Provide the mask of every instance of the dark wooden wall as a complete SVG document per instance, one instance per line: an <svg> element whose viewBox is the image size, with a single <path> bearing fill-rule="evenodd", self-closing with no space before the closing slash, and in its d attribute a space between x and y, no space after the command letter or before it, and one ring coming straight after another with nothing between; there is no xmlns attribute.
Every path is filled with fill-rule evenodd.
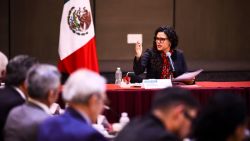
<svg viewBox="0 0 250 141"><path fill-rule="evenodd" d="M132 33L139 33L143 34L143 43L144 49L152 46L153 36L154 31L158 26L165 25L173 25L173 0L158 0L155 2L148 0L106 0L103 2L96 0L96 32L98 51L99 60L100 60L101 69L105 71L114 71L118 65L123 69L127 71L132 70L132 61L134 57L134 45L127 44L127 34Z"/></svg>
<svg viewBox="0 0 250 141"><path fill-rule="evenodd" d="M176 29L180 37L180 46L185 52L186 57L190 68L203 68L206 70L250 70L250 43L249 45L250 37L250 8L249 10L250 1L246 0L236 1L238 0L176 0Z"/></svg>
<svg viewBox="0 0 250 141"><path fill-rule="evenodd" d="M188 64L190 70L201 68L209 71L250 70L250 47L249 43L250 39L250 7L249 9L250 1L246 0L161 0L155 1L149 0L91 0L95 20L98 56L100 67L102 72L107 72L114 71L116 67L120 66L125 71L131 71L134 52L133 46L126 43L128 33L143 33L143 43L144 49L152 47L153 35L154 31L158 26L165 25L174 25L179 36L179 48L184 51ZM58 46L60 21L63 5L63 0L1 0L0 5L0 50L9 56L12 57L18 54L28 54L36 57L43 62L57 64L58 56L57 50Z"/></svg>

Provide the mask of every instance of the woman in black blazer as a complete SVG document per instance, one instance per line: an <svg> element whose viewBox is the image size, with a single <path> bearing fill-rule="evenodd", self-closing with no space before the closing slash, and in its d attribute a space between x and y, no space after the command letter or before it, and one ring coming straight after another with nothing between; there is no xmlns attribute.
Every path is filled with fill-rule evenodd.
<svg viewBox="0 0 250 141"><path fill-rule="evenodd" d="M133 69L136 75L139 75L145 72L145 70L147 71L146 78L149 79L169 79L171 76L176 77L186 72L187 68L184 56L181 50L176 49L176 48L178 44L178 38L175 31L172 27L168 26L164 27L160 27L156 29L154 37L153 48L147 49L142 55L142 45L138 42L136 43L135 50L135 56L133 65ZM166 55L167 51L171 53L171 58L174 64L175 71L173 72L171 71L170 64L168 57Z"/></svg>

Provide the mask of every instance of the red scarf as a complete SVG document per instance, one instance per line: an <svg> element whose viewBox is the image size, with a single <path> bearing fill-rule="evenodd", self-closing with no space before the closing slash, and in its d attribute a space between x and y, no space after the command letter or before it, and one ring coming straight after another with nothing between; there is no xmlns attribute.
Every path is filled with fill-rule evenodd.
<svg viewBox="0 0 250 141"><path fill-rule="evenodd" d="M168 57L167 58L166 53L162 52L161 54L163 62L162 72L161 75L161 79L170 79L171 72L170 69L170 65ZM171 49L170 53L172 54L173 51Z"/></svg>

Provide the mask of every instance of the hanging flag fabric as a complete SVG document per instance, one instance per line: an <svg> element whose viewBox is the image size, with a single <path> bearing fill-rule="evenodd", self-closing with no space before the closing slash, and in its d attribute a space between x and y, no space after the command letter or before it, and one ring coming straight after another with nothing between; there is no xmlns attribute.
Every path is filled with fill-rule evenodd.
<svg viewBox="0 0 250 141"><path fill-rule="evenodd" d="M61 21L60 29L59 50L60 61L58 65L59 70L64 73L68 73L69 74L80 68L86 68L94 71L99 72L97 55L96 52L96 48L94 28L93 20L91 10L90 4L89 0L64 0L64 6Z"/></svg>

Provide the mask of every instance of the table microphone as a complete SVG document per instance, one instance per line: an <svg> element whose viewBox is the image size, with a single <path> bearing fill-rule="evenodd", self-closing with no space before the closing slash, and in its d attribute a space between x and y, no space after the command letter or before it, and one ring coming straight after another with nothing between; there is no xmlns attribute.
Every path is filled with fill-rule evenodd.
<svg viewBox="0 0 250 141"><path fill-rule="evenodd" d="M111 108L109 106L105 105L104 104L104 109L107 110L111 110Z"/></svg>
<svg viewBox="0 0 250 141"><path fill-rule="evenodd" d="M171 53L169 52L166 53L166 54L169 60L170 66L171 71L174 72L175 72L174 64L171 57Z"/></svg>

